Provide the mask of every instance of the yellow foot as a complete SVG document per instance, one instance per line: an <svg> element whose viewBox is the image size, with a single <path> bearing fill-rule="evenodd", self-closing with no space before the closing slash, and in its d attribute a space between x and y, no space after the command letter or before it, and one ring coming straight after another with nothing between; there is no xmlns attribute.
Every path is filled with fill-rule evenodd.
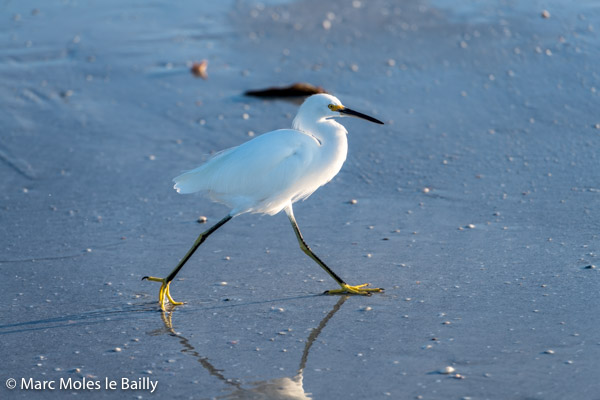
<svg viewBox="0 0 600 400"><path fill-rule="evenodd" d="M173 306L183 305L183 302L177 302L171 297L170 292L170 285L171 281L168 281L164 278L159 278L148 276L146 276L141 279L143 280L147 280L161 283L161 287L159 291L159 303L163 311L165 311L165 297L169 302Z"/></svg>
<svg viewBox="0 0 600 400"><path fill-rule="evenodd" d="M368 283L360 285L355 286L351 286L344 283L342 283L340 289L329 290L324 293L327 294L350 294L365 295L369 295L374 292L382 292L385 290L382 288L367 288Z"/></svg>

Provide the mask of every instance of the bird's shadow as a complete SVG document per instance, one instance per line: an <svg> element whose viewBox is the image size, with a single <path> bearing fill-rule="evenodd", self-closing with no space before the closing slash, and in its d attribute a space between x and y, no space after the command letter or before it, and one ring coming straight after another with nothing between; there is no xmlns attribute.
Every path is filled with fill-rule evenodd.
<svg viewBox="0 0 600 400"><path fill-rule="evenodd" d="M0 325L0 335L14 334L40 330L44 330L80 326L85 326L124 319L129 319L134 315L144 314L156 311L156 302L146 302L144 303L136 304L107 308L93 310L72 314L68 314L51 318L42 319L4 324Z"/></svg>
<svg viewBox="0 0 600 400"><path fill-rule="evenodd" d="M149 301L147 302L110 307L57 316L56 317L0 324L0 335L17 334L42 330L77 327L93 325L122 320L126 320L136 317L142 317L162 311L155 301ZM294 300L321 296L317 294L312 295L296 296L257 301L241 302L215 305L207 307L202 307L195 310L185 310L189 312L246 306L258 304L279 303Z"/></svg>

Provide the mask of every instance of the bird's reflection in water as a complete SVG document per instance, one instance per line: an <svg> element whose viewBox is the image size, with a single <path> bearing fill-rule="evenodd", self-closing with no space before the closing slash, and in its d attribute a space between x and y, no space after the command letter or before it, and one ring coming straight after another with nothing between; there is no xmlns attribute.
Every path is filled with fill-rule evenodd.
<svg viewBox="0 0 600 400"><path fill-rule="evenodd" d="M313 329L307 338L297 373L291 377L285 377L277 378L265 381L259 381L251 383L250 387L244 387L239 381L225 377L222 370L217 369L208 359L197 352L188 339L175 331L172 325L172 312L168 313L162 312L162 319L165 326L170 335L178 338L183 347L182 352L195 357L198 361L209 373L232 387L232 392L227 395L218 397L219 399L238 400L279 399L298 400L311 399L310 394L305 392L303 386L303 371L306 365L310 350L315 341L328 322L341 307L349 296L341 296L330 312L322 319L317 327Z"/></svg>

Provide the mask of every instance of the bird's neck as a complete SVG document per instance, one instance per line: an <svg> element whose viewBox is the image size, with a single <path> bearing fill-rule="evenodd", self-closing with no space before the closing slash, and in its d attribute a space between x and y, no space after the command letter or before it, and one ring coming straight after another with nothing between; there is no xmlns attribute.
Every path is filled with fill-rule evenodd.
<svg viewBox="0 0 600 400"><path fill-rule="evenodd" d="M331 146L329 145L337 146L343 143L347 143L347 130L333 119L327 119L323 118L315 121L309 121L309 122L296 119L293 122L292 127L295 129L315 138L321 146Z"/></svg>
<svg viewBox="0 0 600 400"><path fill-rule="evenodd" d="M311 137L318 143L319 149L313 153L314 158L311 164L311 168L315 174L315 181L319 182L318 186L322 185L332 179L340 170L347 157L348 144L347 139L347 131L343 126L332 119L321 119L316 121L298 121L293 124L294 129L298 130Z"/></svg>

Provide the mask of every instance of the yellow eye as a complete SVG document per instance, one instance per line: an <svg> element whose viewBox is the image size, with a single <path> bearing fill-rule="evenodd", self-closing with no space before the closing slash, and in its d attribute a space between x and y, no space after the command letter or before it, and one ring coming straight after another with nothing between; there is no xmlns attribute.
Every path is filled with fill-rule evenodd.
<svg viewBox="0 0 600 400"><path fill-rule="evenodd" d="M334 109L334 105L332 104L330 104L329 103L328 108L333 111Z"/></svg>

